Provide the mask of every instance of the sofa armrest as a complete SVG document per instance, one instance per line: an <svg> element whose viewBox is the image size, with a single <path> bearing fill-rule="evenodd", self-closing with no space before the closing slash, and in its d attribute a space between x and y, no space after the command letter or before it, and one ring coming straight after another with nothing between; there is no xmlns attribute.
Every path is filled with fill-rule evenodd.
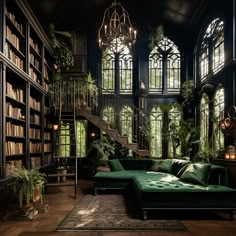
<svg viewBox="0 0 236 236"><path fill-rule="evenodd" d="M208 184L224 185L227 186L228 184L228 173L226 168L222 166L211 164L210 174L209 177Z"/></svg>

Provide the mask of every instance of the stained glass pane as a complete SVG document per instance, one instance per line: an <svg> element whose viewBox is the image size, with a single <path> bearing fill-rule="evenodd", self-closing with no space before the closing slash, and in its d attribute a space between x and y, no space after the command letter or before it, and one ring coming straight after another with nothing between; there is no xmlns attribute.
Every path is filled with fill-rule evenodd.
<svg viewBox="0 0 236 236"><path fill-rule="evenodd" d="M151 132L150 145L150 156L153 157L160 158L162 155L162 135L163 115L161 109L157 106L158 107L153 107L150 113L149 120L150 118L150 128Z"/></svg>
<svg viewBox="0 0 236 236"><path fill-rule="evenodd" d="M77 142L76 149L77 157L86 157L86 135L87 121L77 120L76 123L76 144Z"/></svg>

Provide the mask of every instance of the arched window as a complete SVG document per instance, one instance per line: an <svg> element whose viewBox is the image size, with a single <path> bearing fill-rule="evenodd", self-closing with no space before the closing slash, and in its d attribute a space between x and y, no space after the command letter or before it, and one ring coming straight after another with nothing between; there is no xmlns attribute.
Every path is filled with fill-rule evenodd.
<svg viewBox="0 0 236 236"><path fill-rule="evenodd" d="M132 94L133 86L133 63L132 56L127 46L124 46L124 50L123 51L119 53L115 53L111 50L107 49L103 52L102 59L102 94L111 93L128 94Z"/></svg>
<svg viewBox="0 0 236 236"><path fill-rule="evenodd" d="M102 93L104 94L109 93L113 93L115 88L115 56L113 52L110 50L108 49L103 52L102 61Z"/></svg>
<svg viewBox="0 0 236 236"><path fill-rule="evenodd" d="M169 142L168 145L168 156L170 157L174 157L181 156L181 145L180 140L175 140L175 132L176 132L179 125L179 124L181 117L181 113L178 107L172 107L169 112L168 116L170 123L169 121L169 126L168 128L170 136Z"/></svg>
<svg viewBox="0 0 236 236"><path fill-rule="evenodd" d="M120 113L120 127L121 135L128 136L128 142L131 143L132 143L133 135L133 111L131 107L127 105L125 105L122 109Z"/></svg>
<svg viewBox="0 0 236 236"><path fill-rule="evenodd" d="M150 138L150 156L153 157L160 158L162 155L162 134L163 118L163 114L159 106L156 106L152 108L152 109L149 116L150 122L150 129L151 133Z"/></svg>
<svg viewBox="0 0 236 236"><path fill-rule="evenodd" d="M165 37L154 47L149 56L149 92L152 93L164 93L162 94L179 93L180 91L180 71L181 67L180 62L181 60L180 53L177 47L171 40Z"/></svg>
<svg viewBox="0 0 236 236"><path fill-rule="evenodd" d="M209 99L207 95L205 94L203 94L200 103L200 146L199 146L200 148L206 146L204 145L208 145L209 139L208 141L209 133Z"/></svg>
<svg viewBox="0 0 236 236"><path fill-rule="evenodd" d="M76 151L77 157L86 157L86 135L87 121L85 120L77 120L76 123Z"/></svg>
<svg viewBox="0 0 236 236"><path fill-rule="evenodd" d="M104 107L102 111L102 119L109 124L110 128L115 128L115 115L114 108L110 105L108 105Z"/></svg>
<svg viewBox="0 0 236 236"><path fill-rule="evenodd" d="M199 52L199 57L200 77L201 81L205 80L207 76L211 73L215 74L217 72L224 66L224 61L225 57L224 52L224 22L218 18L215 18L209 25L206 30L201 42L201 44Z"/></svg>
<svg viewBox="0 0 236 236"><path fill-rule="evenodd" d="M224 147L224 136L222 132L220 131L219 127L219 123L224 117L224 104L225 100L224 95L224 88L218 88L216 91L214 98L214 113L213 128L214 140L213 147L215 151L217 151Z"/></svg>

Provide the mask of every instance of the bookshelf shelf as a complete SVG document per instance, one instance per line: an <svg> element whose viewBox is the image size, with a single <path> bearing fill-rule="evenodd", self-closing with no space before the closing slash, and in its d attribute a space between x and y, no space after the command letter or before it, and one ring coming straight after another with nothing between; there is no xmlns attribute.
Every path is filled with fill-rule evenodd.
<svg viewBox="0 0 236 236"><path fill-rule="evenodd" d="M26 0L16 0L14 1L3 1L0 11L1 22L0 26L0 30L4 35L0 41L0 49L2 54L0 64L0 104L1 109L0 116L1 123L4 124L0 128L0 133L3 144L0 148L0 179L5 179L9 174L13 167L40 168L41 165L47 165L50 161L52 153L52 127L44 110L49 110L49 95L48 93L49 85L53 75L53 50L47 37L43 29L35 17Z"/></svg>

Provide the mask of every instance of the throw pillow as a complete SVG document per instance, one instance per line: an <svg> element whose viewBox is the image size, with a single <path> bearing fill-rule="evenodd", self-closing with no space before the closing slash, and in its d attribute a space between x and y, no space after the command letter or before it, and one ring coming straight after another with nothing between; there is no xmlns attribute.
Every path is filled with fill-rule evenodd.
<svg viewBox="0 0 236 236"><path fill-rule="evenodd" d="M172 173L176 176L179 177L178 174L181 169L188 164L192 163L191 162L187 160L179 159L173 159L172 169Z"/></svg>
<svg viewBox="0 0 236 236"><path fill-rule="evenodd" d="M203 185L203 186L207 186L208 182L209 172L210 174L210 168L211 168L210 164L196 163L192 163L194 164L188 164L185 170L181 176L180 175L180 180L186 182Z"/></svg>
<svg viewBox="0 0 236 236"><path fill-rule="evenodd" d="M164 160L160 160L159 165L159 171L168 173L172 173L172 168L173 160L171 159L166 159Z"/></svg>
<svg viewBox="0 0 236 236"><path fill-rule="evenodd" d="M123 171L124 169L119 160L117 159L112 159L114 160L110 160L108 161L110 169L112 170L110 171Z"/></svg>

